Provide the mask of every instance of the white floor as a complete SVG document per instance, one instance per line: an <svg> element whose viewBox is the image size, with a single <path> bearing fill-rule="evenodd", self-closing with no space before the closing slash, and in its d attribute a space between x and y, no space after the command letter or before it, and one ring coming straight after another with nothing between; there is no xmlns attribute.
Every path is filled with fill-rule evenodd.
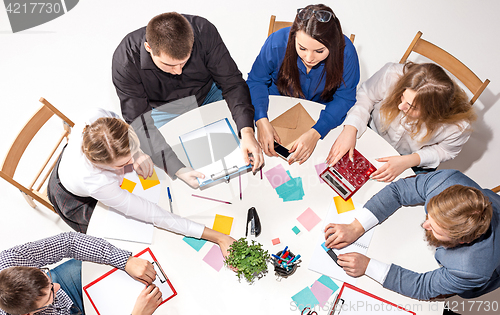
<svg viewBox="0 0 500 315"><path fill-rule="evenodd" d="M244 2L231 0L199 1L110 0L106 1L86 0L80 2L68 13L50 22L26 31L13 34L5 10L0 9L0 106L2 110L0 129L0 157L4 156L21 126L39 106L38 100L42 95L75 121L90 107L97 106L119 111L119 103L111 81L111 55L125 34L145 25L156 14L171 11L204 16L216 25L245 78L266 37L270 14L276 14L279 20L293 20L297 8L305 6L307 2L295 0L278 0L273 2L258 0ZM345 34L356 34L355 44L361 65L361 81L365 80L388 61L398 61L418 30L423 32L423 37L449 51L466 64L482 79L490 79L491 83L475 105L479 118L474 127L474 134L455 161L442 164L441 168L458 168L486 188L500 185L500 171L498 167L500 128L498 121L500 114L500 66L498 59L500 52L499 32L500 28L500 3L496 0L423 0L419 1L391 0L364 1L360 0L324 1L333 8L340 20ZM16 189L0 179L0 194L2 204L0 226L0 249L40 238L70 229L54 214L43 208L35 209L30 208ZM35 155L23 162L28 171L18 174L22 177L37 167L36 156L47 144L42 140L34 149Z"/></svg>

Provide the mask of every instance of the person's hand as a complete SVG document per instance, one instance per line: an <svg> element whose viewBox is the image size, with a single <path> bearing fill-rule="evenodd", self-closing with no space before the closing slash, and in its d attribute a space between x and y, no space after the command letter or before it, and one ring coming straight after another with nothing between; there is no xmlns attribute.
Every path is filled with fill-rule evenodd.
<svg viewBox="0 0 500 315"><path fill-rule="evenodd" d="M269 156L278 156L274 149L274 140L280 144L282 144L278 134L270 123L268 118L261 118L256 122L257 130L257 137L261 147L265 154Z"/></svg>
<svg viewBox="0 0 500 315"><path fill-rule="evenodd" d="M219 246L221 251L224 258L227 258L228 254L228 250L230 246L235 240L234 238L228 235L220 233L222 234L219 238L217 242Z"/></svg>
<svg viewBox="0 0 500 315"><path fill-rule="evenodd" d="M398 156L394 156L375 159L379 162L386 162L383 166L379 168L375 172L371 174L370 178L380 181L387 182L391 182L404 171L408 168L419 165L420 163L420 156L416 152L410 155Z"/></svg>
<svg viewBox="0 0 500 315"><path fill-rule="evenodd" d="M355 148L356 140L357 129L353 126L345 125L343 130L334 143L332 147L326 160L328 165L332 166L336 164L348 151L349 153L349 157L351 161L353 160L354 148Z"/></svg>
<svg viewBox="0 0 500 315"><path fill-rule="evenodd" d="M180 169L174 174L191 187L195 189L199 187L199 183L197 179L198 178L204 179L205 175L202 173L194 170L190 167L185 167Z"/></svg>
<svg viewBox="0 0 500 315"><path fill-rule="evenodd" d="M368 264L371 259L366 256L358 253L352 252L354 253L339 254L337 263L343 268L347 275L354 277L359 277L365 274Z"/></svg>
<svg viewBox="0 0 500 315"><path fill-rule="evenodd" d="M146 154L139 150L138 152L134 154L134 160L133 167L137 174L141 176L145 179L152 176L153 174L154 169L154 165L152 160L149 155Z"/></svg>
<svg viewBox="0 0 500 315"><path fill-rule="evenodd" d="M162 294L158 287L153 284L149 285L142 291L137 299L131 314L134 315L149 315L153 314L162 301Z"/></svg>
<svg viewBox="0 0 500 315"><path fill-rule="evenodd" d="M244 160L247 165L252 164L252 170L254 173L261 167L264 162L264 160L261 147L255 138L253 129L250 127L245 127L240 130L241 138L241 147ZM249 155L253 156L250 159Z"/></svg>
<svg viewBox="0 0 500 315"><path fill-rule="evenodd" d="M335 224L331 223L326 226L324 231L325 233L325 246L329 248L341 249L352 243L358 239L365 231L363 227L356 218L352 223L348 224Z"/></svg>
<svg viewBox="0 0 500 315"><path fill-rule="evenodd" d="M289 152L294 154L288 159L289 165L297 161L301 164L303 163L310 157L314 150L318 140L322 137L316 130L311 128L310 130L303 134L297 139L292 147Z"/></svg>
<svg viewBox="0 0 500 315"><path fill-rule="evenodd" d="M152 284L156 277L156 272L152 263L146 260L136 257L130 256L125 266L125 270L130 276L139 281L147 285Z"/></svg>

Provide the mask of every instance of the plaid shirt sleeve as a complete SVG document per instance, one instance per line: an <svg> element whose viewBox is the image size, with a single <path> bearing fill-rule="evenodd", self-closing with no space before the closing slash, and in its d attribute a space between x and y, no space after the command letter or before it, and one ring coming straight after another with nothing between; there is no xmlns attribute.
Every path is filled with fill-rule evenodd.
<svg viewBox="0 0 500 315"><path fill-rule="evenodd" d="M67 232L40 240L16 246L10 249L5 250L0 253L0 270L14 266L20 266L41 267L55 263L65 258L71 258L83 261L88 261L97 263L110 265L122 270L124 269L131 252L126 251L118 248L103 239L98 238L75 232Z"/></svg>

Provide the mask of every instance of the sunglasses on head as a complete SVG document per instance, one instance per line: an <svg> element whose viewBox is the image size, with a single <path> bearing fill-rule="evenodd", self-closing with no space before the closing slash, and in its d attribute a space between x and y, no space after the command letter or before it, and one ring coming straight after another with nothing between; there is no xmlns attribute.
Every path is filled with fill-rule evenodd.
<svg viewBox="0 0 500 315"><path fill-rule="evenodd" d="M301 9L297 9L297 15L299 19L303 20L307 20L311 18L314 15L319 22L323 22L324 23L329 22L332 17L332 16L336 16L333 13L325 10L314 10L303 8L299 8Z"/></svg>

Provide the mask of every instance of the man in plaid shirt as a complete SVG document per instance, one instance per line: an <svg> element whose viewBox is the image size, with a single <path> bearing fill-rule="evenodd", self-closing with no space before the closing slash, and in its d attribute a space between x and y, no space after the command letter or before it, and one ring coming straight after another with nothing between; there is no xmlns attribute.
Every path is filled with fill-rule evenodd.
<svg viewBox="0 0 500 315"><path fill-rule="evenodd" d="M148 285L140 294L131 315L151 315L162 301L161 292L152 282L156 278L156 273L152 264L146 260L131 256L130 252L117 248L105 240L80 233L68 232L37 241L28 243L0 252L0 315L10 314L15 315L34 314L53 315L84 314L81 281L81 261L89 261L102 264L107 264L125 271L132 277ZM51 270L43 267L60 261L65 258L73 258Z"/></svg>

